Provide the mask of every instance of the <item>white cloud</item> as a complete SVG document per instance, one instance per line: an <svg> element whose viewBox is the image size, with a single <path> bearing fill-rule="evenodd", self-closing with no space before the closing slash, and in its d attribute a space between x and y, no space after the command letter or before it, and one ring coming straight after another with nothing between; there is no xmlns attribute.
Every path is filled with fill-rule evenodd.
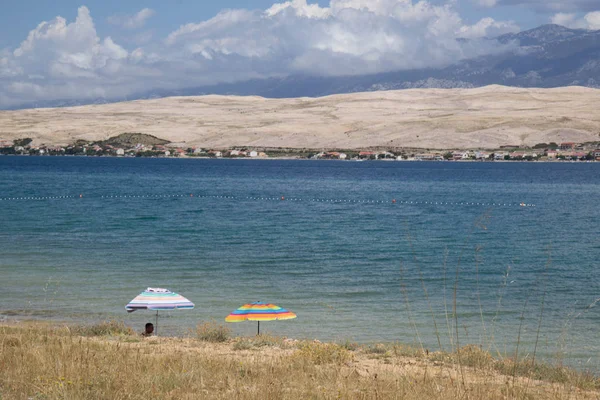
<svg viewBox="0 0 600 400"><path fill-rule="evenodd" d="M133 15L115 15L108 17L108 23L115 25L120 26L127 29L135 29L143 27L148 19L154 15L155 15L155 11L148 8L144 8L137 13Z"/></svg>
<svg viewBox="0 0 600 400"><path fill-rule="evenodd" d="M594 11L596 12L591 12L587 14L586 14L584 18L588 26L587 30L588 29L595 30L600 30L600 11Z"/></svg>
<svg viewBox="0 0 600 400"><path fill-rule="evenodd" d="M573 29L577 29L600 30L600 11L596 11L585 14L582 18L578 18L577 14L573 13L558 13L551 17L551 21L552 23L568 27Z"/></svg>
<svg viewBox="0 0 600 400"><path fill-rule="evenodd" d="M51 21L39 24L12 54L4 58L0 65L0 91L9 97L12 103L58 98L89 97L96 93L106 93L104 88L108 76L118 82L120 78L116 71L122 71L121 65L126 65L129 55L127 51L107 37L102 40L97 36L93 21L87 8L80 7L75 21L68 24L64 18L58 17ZM2 66L7 66L9 79L1 79L7 75Z"/></svg>
<svg viewBox="0 0 600 400"><path fill-rule="evenodd" d="M325 76L363 74L427 67L442 67L464 59L506 50L504 46L492 41L478 39L518 30L517 24L485 18L473 25L466 25L454 7L454 0L438 5L422 0L331 0L327 8L302 0L293 0L274 5L266 10L225 10L209 20L183 25L161 41L152 40L152 36L143 34L128 41L137 45L130 52L109 37L99 38L87 7L80 7L75 21L70 23L61 17L39 24L14 52L0 53L0 107L40 100L125 96L154 89L172 89L249 79L289 75L297 73ZM121 26L140 26L150 15L142 10ZM466 41L457 38L471 38Z"/></svg>
<svg viewBox="0 0 600 400"><path fill-rule="evenodd" d="M574 13L558 13L551 17L551 23L567 27L574 28L583 28L580 26L575 26L584 21L577 21L577 15Z"/></svg>
<svg viewBox="0 0 600 400"><path fill-rule="evenodd" d="M195 24L187 24L170 34L166 41L171 49L192 54L201 54L204 59L215 60L229 56L251 58L254 67L263 73L283 73L296 72L325 75L368 73L414 68L443 66L463 58L479 55L491 49L471 44L460 44L456 39L469 32L469 37L481 37L499 31L515 31L515 23L497 23L490 19L487 28L480 28L481 33L477 34L474 27L465 27L458 13L449 5L436 6L426 1L415 2L408 0L331 0L329 7L320 7L316 4L307 4L305 0L295 0L274 5L264 12L241 10L224 11L211 20Z"/></svg>
<svg viewBox="0 0 600 400"><path fill-rule="evenodd" d="M519 32L521 28L513 21L496 21L491 18L484 18L472 26L465 26L461 27L460 32L461 36L465 38L481 38L485 37L492 38L505 34Z"/></svg>
<svg viewBox="0 0 600 400"><path fill-rule="evenodd" d="M287 2L274 4L271 8L267 9L265 13L269 16L273 16L284 11L292 9L297 15L310 18L322 18L327 17L331 14L328 8L322 8L317 4L307 4L307 0L293 0Z"/></svg>
<svg viewBox="0 0 600 400"><path fill-rule="evenodd" d="M28 37L14 52L14 61L25 68L45 68L49 66L45 61L50 60L50 68L59 71L67 71L71 73L79 71L92 73L105 67L112 60L118 60L126 58L128 53L125 49L114 43L109 36L102 41L97 37L95 28L88 9L80 6L75 22L68 25L62 17L57 17L54 21L41 23L38 27L29 33Z"/></svg>

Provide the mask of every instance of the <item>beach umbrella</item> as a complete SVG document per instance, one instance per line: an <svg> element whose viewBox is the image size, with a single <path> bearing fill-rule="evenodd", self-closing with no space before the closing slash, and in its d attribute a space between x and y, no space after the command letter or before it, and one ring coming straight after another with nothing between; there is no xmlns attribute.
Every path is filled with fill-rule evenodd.
<svg viewBox="0 0 600 400"><path fill-rule="evenodd" d="M156 322L155 331L158 332L158 311L163 310L188 309L194 309L194 304L184 297L167 289L159 288L151 288L149 287L139 295L129 302L125 307L128 313L143 309L150 310L156 310Z"/></svg>
<svg viewBox="0 0 600 400"><path fill-rule="evenodd" d="M258 329L257 334L260 334L260 322L265 321L284 320L296 318L296 314L278 306L273 304L257 302L246 304L234 311L224 319L227 322L258 321Z"/></svg>

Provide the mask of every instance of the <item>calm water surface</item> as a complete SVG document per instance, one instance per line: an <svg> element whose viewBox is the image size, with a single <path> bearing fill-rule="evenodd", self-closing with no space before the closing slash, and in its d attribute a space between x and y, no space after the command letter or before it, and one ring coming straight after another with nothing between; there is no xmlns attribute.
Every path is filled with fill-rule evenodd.
<svg viewBox="0 0 600 400"><path fill-rule="evenodd" d="M600 280L597 273L600 256L600 164L534 163L420 163L139 159L44 157L0 157L0 314L9 317L93 322L115 317L138 329L153 316L148 312L125 313L124 305L147 286L171 288L196 303L194 311L162 312L158 327L162 334L181 334L202 320L220 320L246 301L271 301L298 313L297 320L263 323L265 329L277 335L365 342L396 341L449 350L458 332L459 344L476 343L504 354L513 351L520 331L522 354L531 353L536 342L542 301L544 305L537 354L550 359L562 358L571 364L600 371L600 307L591 306L600 298ZM231 325L237 334L249 335L255 332L254 322ZM76 196L68 199L5 200L39 196ZM108 196L182 195L177 197L106 197ZM457 319L453 317L455 287ZM518 207L521 201L536 207ZM230 196L234 199L201 196Z"/></svg>

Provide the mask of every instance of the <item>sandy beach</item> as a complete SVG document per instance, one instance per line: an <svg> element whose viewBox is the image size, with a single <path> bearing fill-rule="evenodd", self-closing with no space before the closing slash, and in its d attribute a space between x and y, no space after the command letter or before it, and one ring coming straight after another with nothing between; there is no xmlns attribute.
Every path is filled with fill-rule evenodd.
<svg viewBox="0 0 600 400"><path fill-rule="evenodd" d="M216 96L178 97L66 108L34 109L0 112L0 140L11 141L18 138L32 137L34 145L66 145L81 139L86 141L103 140L124 132L138 132L153 135L181 146L222 149L237 146L331 149L358 149L370 147L405 147L438 149L461 148L497 148L504 145L532 146L538 143L574 141L580 143L599 140L600 116L595 107L600 101L600 90L577 87L550 89L526 89L490 86L476 89L434 89L373 92L337 95L320 98L268 99L257 97Z"/></svg>

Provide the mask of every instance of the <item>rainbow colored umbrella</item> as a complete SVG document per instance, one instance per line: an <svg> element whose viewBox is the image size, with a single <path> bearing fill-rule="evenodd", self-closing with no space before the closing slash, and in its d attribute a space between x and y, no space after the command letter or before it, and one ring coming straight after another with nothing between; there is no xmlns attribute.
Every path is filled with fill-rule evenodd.
<svg viewBox="0 0 600 400"><path fill-rule="evenodd" d="M194 309L194 304L184 297L167 289L159 288L151 288L149 287L139 295L129 302L125 307L128 313L143 309L150 310L156 310L156 323L155 330L158 331L158 311L163 310L188 309Z"/></svg>
<svg viewBox="0 0 600 400"><path fill-rule="evenodd" d="M264 321L285 320L297 318L296 314L274 304L260 302L257 302L246 304L234 311L224 319L228 322L258 321L258 334L260 334L260 322Z"/></svg>

